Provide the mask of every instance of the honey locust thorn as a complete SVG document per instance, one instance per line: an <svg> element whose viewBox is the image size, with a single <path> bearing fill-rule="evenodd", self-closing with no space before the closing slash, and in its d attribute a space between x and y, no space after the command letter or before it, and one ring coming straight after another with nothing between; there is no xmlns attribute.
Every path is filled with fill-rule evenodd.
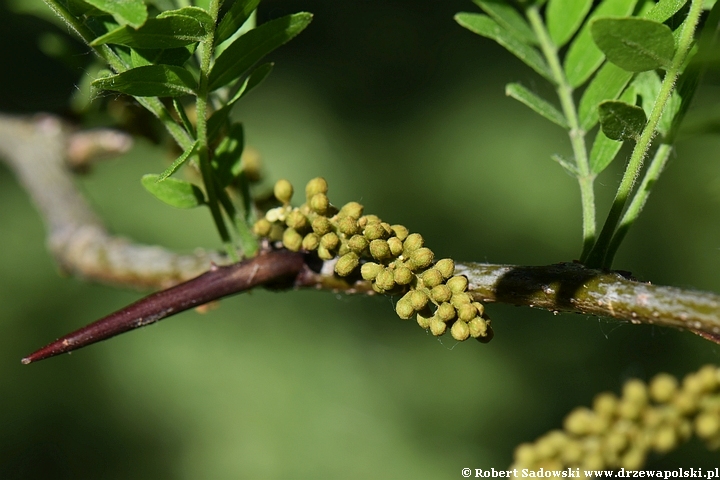
<svg viewBox="0 0 720 480"><path fill-rule="evenodd" d="M449 330L454 339L461 340L472 337L484 342L492 339L492 330L481 303L474 301L468 290L467 277L455 274L455 262L447 258L435 261L434 251L424 245L424 238L419 233L411 233L404 225L391 225L376 215L364 214L364 207L358 202L348 202L339 209L331 204L327 195L328 187L325 179L318 177L309 181L305 188L306 202L296 209L290 206L294 187L286 180L278 180L272 192L282 205L271 209L253 225L253 231L257 236L267 238L277 247L282 246L293 251L313 252L324 261L336 260L334 270L338 276L347 277L358 270L363 280L368 281L375 292L391 295L403 295L396 305L395 310L400 318L408 319L417 313L417 323L437 337ZM708 383L697 378L690 382L698 392ZM685 401L687 408L699 408L689 395ZM628 415L634 415L632 403L625 407ZM703 431L711 431L710 425L703 422Z"/></svg>

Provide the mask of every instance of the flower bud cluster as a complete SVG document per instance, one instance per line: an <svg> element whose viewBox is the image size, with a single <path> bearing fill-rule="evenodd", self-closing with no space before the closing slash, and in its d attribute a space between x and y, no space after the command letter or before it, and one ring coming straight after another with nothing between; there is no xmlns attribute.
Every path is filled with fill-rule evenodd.
<svg viewBox="0 0 720 480"><path fill-rule="evenodd" d="M458 342L472 337L486 343L494 336L482 304L475 301L468 291L467 277L454 275L455 265L452 259L435 260L434 252L425 246L423 238L419 233L410 233L406 227L383 222L378 216L364 214L364 207L356 202L349 202L339 209L330 203L327 196L328 186L324 178L317 177L306 185L306 202L299 207L289 206L294 187L286 180L277 181L274 190L275 196L282 206L269 210L264 217L256 222L253 228L255 234L281 244L291 251L315 252L323 261L337 259L334 268L336 274L344 278L359 271L363 279L370 282L373 290L378 293L402 295L396 305L396 313L403 319L416 318L419 325L437 337L448 331Z"/></svg>
<svg viewBox="0 0 720 480"><path fill-rule="evenodd" d="M674 376L662 373L654 377L648 385L636 378L625 383L620 399L612 393L601 393L594 399L593 408L580 407L574 410L565 418L563 430L553 430L531 444L523 444L516 448L513 468L559 470L578 467L588 470L617 469L638 470L644 465L646 458L651 452L666 453L676 448L695 434L712 449L720 449L720 368L708 364L697 372L687 375L680 386Z"/></svg>

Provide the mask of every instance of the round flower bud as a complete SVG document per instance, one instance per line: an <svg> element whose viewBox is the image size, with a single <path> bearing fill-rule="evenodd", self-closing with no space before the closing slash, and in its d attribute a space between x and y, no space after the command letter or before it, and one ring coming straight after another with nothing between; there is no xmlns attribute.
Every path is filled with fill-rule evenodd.
<svg viewBox="0 0 720 480"><path fill-rule="evenodd" d="M337 256L342 256L346 254L351 252L351 251L346 242L341 242L339 248L337 252Z"/></svg>
<svg viewBox="0 0 720 480"><path fill-rule="evenodd" d="M487 333L488 328L487 323L482 317L476 317L471 320L468 324L470 335L474 338L484 337Z"/></svg>
<svg viewBox="0 0 720 480"><path fill-rule="evenodd" d="M623 399L635 404L643 406L647 403L648 399L647 394L647 389L645 383L637 379L631 379L624 384L623 389Z"/></svg>
<svg viewBox="0 0 720 480"><path fill-rule="evenodd" d="M451 298L452 294L449 288L445 285L441 284L433 287L430 293L431 296L434 301L439 304L439 303L448 302Z"/></svg>
<svg viewBox="0 0 720 480"><path fill-rule="evenodd" d="M328 190L328 186L327 182L324 178L320 177L316 177L308 182L305 189L306 193L306 199L309 201L315 195L321 193L326 194Z"/></svg>
<svg viewBox="0 0 720 480"><path fill-rule="evenodd" d="M273 224L269 233L268 238L272 241L279 241L283 238L284 230L285 230L282 225L277 224Z"/></svg>
<svg viewBox="0 0 720 480"><path fill-rule="evenodd" d="M650 383L649 392L652 399L657 402L664 403L670 401L677 390L678 386L678 382L675 377L666 373L662 373L655 376Z"/></svg>
<svg viewBox="0 0 720 480"><path fill-rule="evenodd" d="M357 267L359 263L359 259L358 255L353 252L350 252L340 257L335 266L335 271L338 275L342 276L346 276L350 274Z"/></svg>
<svg viewBox="0 0 720 480"><path fill-rule="evenodd" d="M416 311L420 311L426 307L428 303L429 299L426 293L422 291L418 290L414 290L409 293L410 297L410 301L413 307Z"/></svg>
<svg viewBox="0 0 720 480"><path fill-rule="evenodd" d="M387 241L390 248L391 253L393 257L397 257L401 255L403 250L403 246L402 242L399 238L395 237L390 237Z"/></svg>
<svg viewBox="0 0 720 480"><path fill-rule="evenodd" d="M293 195L293 188L291 183L288 180L282 179L276 182L273 190L275 198L284 204L289 204L291 199Z"/></svg>
<svg viewBox="0 0 720 480"><path fill-rule="evenodd" d="M440 271L444 279L449 279L454 274L455 266L453 259L442 259L435 263L434 269L435 268Z"/></svg>
<svg viewBox="0 0 720 480"><path fill-rule="evenodd" d="M329 232L321 237L320 244L325 248L329 250L333 250L338 247L340 241L338 235L333 232Z"/></svg>
<svg viewBox="0 0 720 480"><path fill-rule="evenodd" d="M445 323L435 315L430 321L429 328L430 326L430 330L434 336L442 336L445 332L447 327Z"/></svg>
<svg viewBox="0 0 720 480"><path fill-rule="evenodd" d="M420 234L414 233L407 236L403 243L404 247L405 254L409 254L414 251L422 247L424 243L423 237Z"/></svg>
<svg viewBox="0 0 720 480"><path fill-rule="evenodd" d="M366 225L364 232L365 237L369 240L382 239L388 238L389 234L384 227L382 223L374 223Z"/></svg>
<svg viewBox="0 0 720 480"><path fill-rule="evenodd" d="M394 274L394 278L395 282L399 285L407 285L411 283L414 277L414 275L411 270L404 266L400 266L395 269Z"/></svg>
<svg viewBox="0 0 720 480"><path fill-rule="evenodd" d="M299 231L303 230L307 228L309 223L307 218L299 209L295 209L286 217L286 225L289 227Z"/></svg>
<svg viewBox="0 0 720 480"><path fill-rule="evenodd" d="M466 291L468 284L467 277L460 275L456 275L449 279L447 282L448 287L452 290L453 293L461 293Z"/></svg>
<svg viewBox="0 0 720 480"><path fill-rule="evenodd" d="M320 238L317 234L313 233L308 233L303 239L302 243L302 247L304 250L311 251L317 249L320 243Z"/></svg>
<svg viewBox="0 0 720 480"><path fill-rule="evenodd" d="M380 294L384 294L386 293L384 289L380 287L377 283L372 283L371 285L373 290L376 292Z"/></svg>
<svg viewBox="0 0 720 480"><path fill-rule="evenodd" d="M396 312L401 319L407 319L411 318L414 314L415 310L409 300L403 297L397 303L395 308Z"/></svg>
<svg viewBox="0 0 720 480"><path fill-rule="evenodd" d="M434 259L434 255L432 251L428 248L422 247L412 252L409 259L408 263L410 268L414 270L421 270L428 267L432 264Z"/></svg>
<svg viewBox="0 0 720 480"><path fill-rule="evenodd" d="M384 270L383 266L376 263L371 262L367 262L362 265L361 270L361 275L364 280L370 281L374 280L380 272Z"/></svg>
<svg viewBox="0 0 720 480"><path fill-rule="evenodd" d="M463 341L467 339L470 335L468 324L463 321L459 320L454 322L451 328L451 334L454 339L458 341Z"/></svg>
<svg viewBox="0 0 720 480"><path fill-rule="evenodd" d="M397 224L398 225L392 225L391 228L394 234L399 240L403 241L408 237L409 233L408 229L405 226Z"/></svg>
<svg viewBox="0 0 720 480"><path fill-rule="evenodd" d="M379 272L375 280L375 282L378 286L384 290L389 290L393 288L395 284L392 271L388 269L384 269L380 272Z"/></svg>
<svg viewBox="0 0 720 480"><path fill-rule="evenodd" d="M416 317L417 318L417 322L420 327L424 329L428 329L433 318L432 314L428 312L422 311L424 312L419 312Z"/></svg>
<svg viewBox="0 0 720 480"><path fill-rule="evenodd" d="M287 249L292 251L296 251L300 250L302 243L303 238L297 231L291 228L287 228L283 234L283 244Z"/></svg>
<svg viewBox="0 0 720 480"><path fill-rule="evenodd" d="M311 225L314 232L321 236L326 234L332 231L332 225L329 219L322 216L318 216L313 220Z"/></svg>
<svg viewBox="0 0 720 480"><path fill-rule="evenodd" d="M360 217L358 221L359 224L361 228L365 228L367 226L372 224L381 223L381 219L375 215L365 215L361 217Z"/></svg>
<svg viewBox="0 0 720 480"><path fill-rule="evenodd" d="M608 392L597 394L593 402L593 409L597 414L608 418L613 417L617 409L618 401L617 397L613 394Z"/></svg>
<svg viewBox="0 0 720 480"><path fill-rule="evenodd" d="M318 214L323 215L327 213L330 206L328 198L324 193L318 193L310 199L309 205L312 210Z"/></svg>
<svg viewBox="0 0 720 480"><path fill-rule="evenodd" d="M347 243L350 250L355 252L361 255L369 245L368 240L364 236L360 235L353 235L348 241Z"/></svg>
<svg viewBox="0 0 720 480"><path fill-rule="evenodd" d="M712 439L720 434L720 419L716 413L707 412L703 412L696 417L695 422L695 430L698 436L707 440Z"/></svg>
<svg viewBox="0 0 720 480"><path fill-rule="evenodd" d="M325 247L321 245L320 245L317 250L319 258L323 260L330 260L334 258L335 254L330 251Z"/></svg>
<svg viewBox="0 0 720 480"><path fill-rule="evenodd" d="M432 268L425 271L422 275L422 280L425 287L430 288L434 288L442 283L443 279L441 272L435 268Z"/></svg>
<svg viewBox="0 0 720 480"><path fill-rule="evenodd" d="M339 212L339 216L343 217L344 216L357 220L362 216L364 207L360 204L356 202L349 202L342 207Z"/></svg>
<svg viewBox="0 0 720 480"><path fill-rule="evenodd" d="M455 318L456 314L456 310L451 304L447 303L442 303L438 308L436 312L436 316L443 321L447 322Z"/></svg>
<svg viewBox="0 0 720 480"><path fill-rule="evenodd" d="M459 308L463 305L470 304L472 303L472 298L466 293L453 293L450 302L455 308Z"/></svg>
<svg viewBox="0 0 720 480"><path fill-rule="evenodd" d="M486 330L485 334L477 337L473 337L477 340L482 343L486 343L490 342L493 338L494 336L494 332L491 327L489 319L488 321L487 319L485 323L486 325ZM480 318L481 317L475 317L477 318L470 322L472 322Z"/></svg>
<svg viewBox="0 0 720 480"><path fill-rule="evenodd" d="M356 220L350 217L342 217L338 220L337 225L338 231L349 237L359 232L360 230Z"/></svg>
<svg viewBox="0 0 720 480"><path fill-rule="evenodd" d="M472 304L476 309L478 315L481 316L484 314L484 306L482 303L478 302L472 302Z"/></svg>
<svg viewBox="0 0 720 480"><path fill-rule="evenodd" d="M464 322L468 322L477 316L477 310L474 305L469 304L465 304L457 308L457 312L458 318Z"/></svg>
<svg viewBox="0 0 720 480"><path fill-rule="evenodd" d="M662 427L661 427L655 431L650 440L652 445L655 450L661 453L666 453L674 449L678 446L679 440L674 428L671 426L667 425Z"/></svg>
<svg viewBox="0 0 720 480"><path fill-rule="evenodd" d="M253 226L253 231L257 236L264 237L268 236L270 232L272 227L272 223L268 220L264 218L260 218Z"/></svg>
<svg viewBox="0 0 720 480"><path fill-rule="evenodd" d="M388 243L384 240L376 239L371 241L369 246L370 252L373 257L378 260L382 260L390 258L391 254L390 249Z"/></svg>

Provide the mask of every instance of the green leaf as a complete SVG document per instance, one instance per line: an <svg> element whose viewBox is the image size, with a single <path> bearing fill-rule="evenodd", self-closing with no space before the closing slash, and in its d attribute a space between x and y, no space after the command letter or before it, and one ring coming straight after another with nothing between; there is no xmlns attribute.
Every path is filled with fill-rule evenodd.
<svg viewBox="0 0 720 480"><path fill-rule="evenodd" d="M513 33L516 37L529 44L538 44L537 37L525 19L505 0L472 0L502 27Z"/></svg>
<svg viewBox="0 0 720 480"><path fill-rule="evenodd" d="M158 183L159 176L155 174L147 174L142 177L141 182L145 189L157 198L165 203L174 207L186 209L196 207L207 203L202 191L198 186L186 181L173 178L169 178L162 182Z"/></svg>
<svg viewBox="0 0 720 480"><path fill-rule="evenodd" d="M156 183L162 182L175 173L196 151L199 144L199 140L197 140L187 149L164 171L156 178Z"/></svg>
<svg viewBox="0 0 720 480"><path fill-rule="evenodd" d="M643 72L638 74L633 82L636 93L641 97L641 105L646 115L649 116L656 102L661 86L661 81L659 75L654 71ZM675 116L679 110L682 103L681 99L677 92L673 91L669 100L666 104L657 127L657 131L663 135L667 134L673 122Z"/></svg>
<svg viewBox="0 0 720 480"><path fill-rule="evenodd" d="M191 73L181 67L166 65L149 65L131 69L119 74L95 80L92 85L100 89L116 91L139 97L153 96L162 97L174 97L193 94L198 85Z"/></svg>
<svg viewBox="0 0 720 480"><path fill-rule="evenodd" d="M687 0L659 0L644 16L644 18L662 23L671 17L681 9L687 2Z"/></svg>
<svg viewBox="0 0 720 480"><path fill-rule="evenodd" d="M591 172L596 175L600 173L613 161L623 144L623 142L611 139L604 134L602 130L598 130L590 154L590 158L589 160Z"/></svg>
<svg viewBox="0 0 720 480"><path fill-rule="evenodd" d="M589 24L591 19L601 16L625 16L632 13L637 0L604 0L590 15L577 36L571 43L564 61L564 68L567 79L572 87L576 87L582 85L602 63L604 56L602 52L593 41Z"/></svg>
<svg viewBox="0 0 720 480"><path fill-rule="evenodd" d="M672 31L665 25L651 20L636 18L597 18L591 24L591 30L594 41L609 61L630 72L641 72L670 66L674 54L675 46Z"/></svg>
<svg viewBox="0 0 720 480"><path fill-rule="evenodd" d="M243 128L241 123L234 123L230 128L227 135L216 149L213 161L213 165L218 179L223 188L229 185L242 171L241 158L244 147L244 135Z"/></svg>
<svg viewBox="0 0 720 480"><path fill-rule="evenodd" d="M565 129L569 129L568 123L564 115L551 104L538 96L521 85L517 83L511 83L506 86L506 95L516 99L547 119Z"/></svg>
<svg viewBox="0 0 720 480"><path fill-rule="evenodd" d="M239 29L243 26L252 13L257 7L260 0L235 0L233 4L226 14L222 18L217 28L215 38L215 44L217 45L228 39Z"/></svg>
<svg viewBox="0 0 720 480"><path fill-rule="evenodd" d="M612 100L603 102L599 106L599 117L602 130L609 139L616 140L637 139L648 121L642 108L620 101Z"/></svg>
<svg viewBox="0 0 720 480"><path fill-rule="evenodd" d="M593 0L549 0L546 10L546 20L549 35L557 47L561 47L570 40L580 27L584 19L587 15L593 3Z"/></svg>
<svg viewBox="0 0 720 480"><path fill-rule="evenodd" d="M184 16L193 18L201 24L206 32L209 32L214 26L214 20L206 10L195 6L188 6L175 10L169 10L161 12L156 18L167 18L175 16Z"/></svg>
<svg viewBox="0 0 720 480"><path fill-rule="evenodd" d="M578 114L580 126L583 130L587 131L594 127L598 120L598 105L604 101L617 99L633 76L633 73L626 71L611 63L606 62L593 78L584 92L581 98L578 109Z"/></svg>
<svg viewBox="0 0 720 480"><path fill-rule="evenodd" d="M142 0L125 0L121 1L115 0L85 0L85 2L108 14L112 15L115 20L121 25L128 25L132 27L137 28L144 24L148 15L146 6Z"/></svg>
<svg viewBox="0 0 720 480"><path fill-rule="evenodd" d="M265 23L234 40L220 55L216 60L209 75L209 87L210 91L214 90L230 83L237 78L243 76L254 65L266 55L290 40L306 28L312 19L312 15L304 12L287 16Z"/></svg>
<svg viewBox="0 0 720 480"><path fill-rule="evenodd" d="M538 51L534 48L524 42L510 31L502 27L487 15L481 14L461 12L454 17L458 24L477 34L495 41L551 82L555 83L552 73Z"/></svg>
<svg viewBox="0 0 720 480"><path fill-rule="evenodd" d="M131 63L132 67L136 67L155 64L160 64L181 66L191 57L195 50L196 44L193 44L183 47L162 50L148 49L131 49Z"/></svg>
<svg viewBox="0 0 720 480"><path fill-rule="evenodd" d="M97 38L90 43L91 47L106 44L114 44L125 45L133 48L158 49L167 49L180 47L201 41L207 33L202 23L193 17L181 15L172 15L167 17L148 19L143 26L136 30L128 26L122 26L107 33Z"/></svg>

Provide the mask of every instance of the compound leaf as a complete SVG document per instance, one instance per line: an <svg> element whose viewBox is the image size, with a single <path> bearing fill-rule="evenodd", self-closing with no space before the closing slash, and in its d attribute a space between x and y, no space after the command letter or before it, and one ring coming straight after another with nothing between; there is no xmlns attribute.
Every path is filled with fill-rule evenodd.
<svg viewBox="0 0 720 480"><path fill-rule="evenodd" d="M511 32L517 37L526 43L533 44L537 44L537 37L525 19L505 0L472 0L500 25Z"/></svg>
<svg viewBox="0 0 720 480"><path fill-rule="evenodd" d="M547 119L565 129L570 128L564 115L551 104L538 96L521 85L517 83L506 84L506 95L516 99Z"/></svg>
<svg viewBox="0 0 720 480"><path fill-rule="evenodd" d="M578 112L579 122L582 129L587 131L594 127L598 120L598 105L605 100L612 100L617 99L633 76L632 72L628 72L611 63L606 62L593 78L584 92L579 103Z"/></svg>
<svg viewBox="0 0 720 480"><path fill-rule="evenodd" d="M561 47L570 40L580 27L584 19L592 6L593 0L549 0L546 10L546 20L549 35L557 47Z"/></svg>

